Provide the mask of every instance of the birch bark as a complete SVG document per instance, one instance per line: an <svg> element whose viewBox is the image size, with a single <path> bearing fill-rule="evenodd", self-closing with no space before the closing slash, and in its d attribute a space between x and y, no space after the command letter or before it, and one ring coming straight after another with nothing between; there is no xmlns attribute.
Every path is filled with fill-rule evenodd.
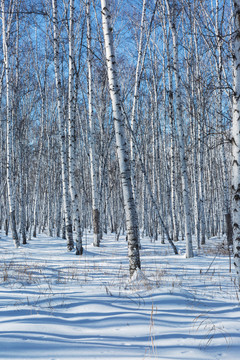
<svg viewBox="0 0 240 360"><path fill-rule="evenodd" d="M204 188L204 166L203 168L204 162L204 126L203 122L205 117L205 110L203 105L202 96L202 92L201 82L197 81L195 85L197 94L197 107L195 115L198 123L196 129L197 134L198 132L198 141L196 145L196 149L198 153L197 156L197 161L199 165L198 170L199 185L195 184L199 186L198 192L199 194L199 200L198 198L199 204L199 210L198 212L200 221L201 243L203 246L205 243L206 231L205 214L205 210L204 205L205 207ZM200 80L200 72L199 63L200 65L199 52L197 38L196 20L194 15L193 24L194 39L195 53L195 66L196 78Z"/></svg>
<svg viewBox="0 0 240 360"><path fill-rule="evenodd" d="M126 140L122 110L120 96L120 90L117 79L117 68L113 45L113 38L111 20L111 15L109 9L108 0L101 0L102 16L102 24L104 37L108 75L109 87L112 103L117 152L118 159L119 163L121 183L122 185L126 222L128 245L128 252L130 277L132 277L136 270L141 268L138 240L138 223L135 202L134 202L131 178L129 157L128 157Z"/></svg>
<svg viewBox="0 0 240 360"><path fill-rule="evenodd" d="M54 236L53 235L53 228L52 209L53 198L52 193L52 185L51 187L52 181L52 168L51 159L52 161L51 153L52 145L50 137L50 130L49 128L47 135L47 181L47 198L48 218L48 232L50 237Z"/></svg>
<svg viewBox="0 0 240 360"><path fill-rule="evenodd" d="M217 105L218 128L222 128L222 120L223 86L222 82L223 64L223 60L222 47L223 43L222 36L222 21L219 22L218 16L219 14L219 0L216 0L216 24L217 50L218 54L217 55L216 60L218 79ZM232 225L230 209L229 198L229 191L228 168L225 149L224 142L224 136L222 130L221 139L221 151L223 167L223 185L224 207L224 212L226 224L226 230L228 245L232 245Z"/></svg>
<svg viewBox="0 0 240 360"><path fill-rule="evenodd" d="M191 225L190 212L189 193L189 189L187 169L184 140L183 120L182 115L181 95L180 88L180 78L178 58L178 48L176 27L175 20L174 8L175 2L173 5L173 9L170 8L169 0L166 0L167 9L169 17L169 23L171 30L172 34L173 46L173 61L175 80L176 104L176 121L179 133L179 145L181 165L182 179L183 200L185 220L185 226L186 248L186 257L193 257L192 240Z"/></svg>
<svg viewBox="0 0 240 360"><path fill-rule="evenodd" d="M46 111L47 111L46 107L47 101L46 103L47 85L47 71L48 67L47 50L47 38L45 44L45 54L44 69L44 73L43 86L42 83L42 78L40 70L40 66L38 56L36 50L35 55L34 62L37 80L41 99L41 122L40 127L39 146L37 162L37 166L36 170L33 197L33 237L37 237L37 231L38 219L39 215L38 213L39 207L40 179L43 153L44 135L44 131L46 123ZM38 43L37 34L35 35L36 43L36 48L38 47ZM29 233L31 239L31 227ZM46 25L46 34L48 29ZM31 223L32 225L32 220Z"/></svg>
<svg viewBox="0 0 240 360"><path fill-rule="evenodd" d="M60 75L59 56L59 30L58 25L57 4L57 0L52 0L53 19L54 41L54 58L55 76L57 96L57 106L60 137L61 157L62 178L63 184L63 196L64 212L66 224L67 243L67 247L69 251L74 250L73 233L72 229L71 208L69 192L69 184L67 164L66 144L65 139L65 125L63 113L62 100L62 88Z"/></svg>
<svg viewBox="0 0 240 360"><path fill-rule="evenodd" d="M192 131L192 140L194 144L194 149L192 157L194 171L193 169L193 173L194 193L195 202L194 206L195 210L195 217L194 221L195 229L195 237L197 244L198 248L200 248L201 241L200 240L200 208L201 208L199 192L199 164L198 160L199 134L199 126L198 124L200 120L198 116L200 102L197 106L195 101L196 93L196 83L195 79L198 78L198 60L198 51L196 35L195 26L195 12L192 17L190 14L190 26L192 30L193 35L190 40L190 55L185 55L189 64L187 66L187 77L189 85L189 98L188 102L190 122ZM191 9L189 3L189 13L191 14Z"/></svg>
<svg viewBox="0 0 240 360"><path fill-rule="evenodd" d="M2 35L3 47L4 61L6 84L6 97L7 135L7 180L8 198L12 236L16 247L20 246L19 238L17 233L15 213L15 193L13 184L12 173L12 130L13 132L12 125L11 109L10 100L10 90L9 67L9 45L8 43L13 11L9 11L7 25L6 21L5 0L1 0L2 18Z"/></svg>
<svg viewBox="0 0 240 360"><path fill-rule="evenodd" d="M234 258L234 266L235 264L238 279L239 291L240 289L240 0L234 0L234 17L235 21L234 56L234 82L233 105L232 137L232 151L233 155L232 162L232 208L233 230Z"/></svg>
<svg viewBox="0 0 240 360"><path fill-rule="evenodd" d="M131 129L134 134L135 132L136 125L136 121L135 117L137 105L139 94L140 80L145 54L143 56L143 46L144 26L146 10L146 0L143 0L142 9L142 13L140 31L140 36L138 50L138 56L135 77L134 92L132 109L131 114ZM135 156L134 143L132 137L130 137L130 143L131 165L131 171L133 186L133 191L135 200L136 202L136 191L135 186L136 188L135 173Z"/></svg>
<svg viewBox="0 0 240 360"><path fill-rule="evenodd" d="M176 128L174 113L173 98L173 85L172 64L169 46L169 42L167 34L166 21L165 16L163 16L163 25L164 39L163 43L165 52L166 50L167 60L168 87L168 100L169 102L168 111L170 119L171 135L171 145L170 149L171 165L171 170L170 168L171 176L171 205L172 209L173 229L173 240L178 242L179 229L176 212L176 162L175 158ZM165 15L165 5L163 1L163 12ZM167 108L166 99L165 101L165 105ZM164 84L164 88L167 86Z"/></svg>
<svg viewBox="0 0 240 360"><path fill-rule="evenodd" d="M13 124L17 127L17 138L19 150L18 154L19 166L19 178L20 206L20 231L22 239L22 244L26 245L26 204L25 200L26 190L24 182L25 177L24 176L24 146L24 127L25 125L23 119L20 119L21 115L19 111L19 104L20 100L19 95L19 34L19 3L17 0L16 5L16 38L15 45L16 43L15 50L15 81L13 93L12 108L12 120Z"/></svg>
<svg viewBox="0 0 240 360"><path fill-rule="evenodd" d="M92 78L92 58L91 35L91 24L90 7L91 1L89 0L87 2L87 39L88 57L87 62L88 60L88 112L90 139L90 159L91 181L92 205L93 230L94 239L93 246L100 246L100 213L98 207L98 201L99 197L97 183L97 165L95 147L96 136L95 135L95 127L93 113L93 108L92 104L93 98L92 93L93 95Z"/></svg>
<svg viewBox="0 0 240 360"><path fill-rule="evenodd" d="M69 35L69 80L68 109L69 143L69 176L70 190L73 209L74 218L74 222L76 229L76 255L82 255L83 251L82 242L82 234L80 216L79 210L78 195L76 191L75 177L76 159L75 152L76 148L76 144L75 127L76 119L75 112L73 83L74 79L74 64L73 60L74 56L73 52L74 36L74 0L70 0L70 12Z"/></svg>

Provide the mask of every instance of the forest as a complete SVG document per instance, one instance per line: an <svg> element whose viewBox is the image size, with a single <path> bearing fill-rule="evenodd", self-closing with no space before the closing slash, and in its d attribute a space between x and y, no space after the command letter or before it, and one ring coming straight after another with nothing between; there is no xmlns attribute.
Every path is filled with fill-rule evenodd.
<svg viewBox="0 0 240 360"><path fill-rule="evenodd" d="M87 237L91 238L91 251L99 255L110 246L126 250L125 258L115 266L128 265L128 278L147 281L143 273L151 268L153 262L146 263L146 248L166 249L168 256L175 261L182 261L184 255L185 266L195 266L202 273L200 254L212 256L204 265L206 275L219 254L225 257L229 275L229 284L233 281L237 294L240 288L240 150L240 0L233 0L1 0L0 57L0 238L2 256L8 256L11 250L17 259L29 251L33 257L46 246L53 256L65 256L77 264L90 255ZM2 259L2 268L12 272L8 257ZM3 284L9 278L2 273ZM162 262L158 255L154 262ZM106 285L108 295L113 295Z"/></svg>

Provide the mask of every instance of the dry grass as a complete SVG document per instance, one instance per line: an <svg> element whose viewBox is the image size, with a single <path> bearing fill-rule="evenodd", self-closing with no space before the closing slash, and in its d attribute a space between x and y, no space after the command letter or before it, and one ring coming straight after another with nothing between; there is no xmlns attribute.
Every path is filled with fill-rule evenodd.
<svg viewBox="0 0 240 360"><path fill-rule="evenodd" d="M0 264L0 283L3 284L13 285L18 284L22 286L26 285L47 284L51 282L56 282L61 284L65 284L69 282L75 281L79 281L78 269L77 266L70 266L63 269L56 269L56 271L51 270L44 265L46 264L25 263L21 263L10 260L12 261L7 261Z"/></svg>

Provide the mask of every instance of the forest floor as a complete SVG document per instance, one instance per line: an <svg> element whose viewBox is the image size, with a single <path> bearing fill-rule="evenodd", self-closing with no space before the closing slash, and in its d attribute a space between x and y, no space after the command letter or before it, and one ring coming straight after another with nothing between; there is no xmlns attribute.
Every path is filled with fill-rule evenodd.
<svg viewBox="0 0 240 360"><path fill-rule="evenodd" d="M240 349L240 304L237 289L234 268L229 272L229 256L222 239L211 238L201 251L195 250L195 257L187 260L184 255L185 248L182 241L176 243L181 255L174 255L168 244L162 245L160 241L151 242L149 238L143 238L141 254L142 270L129 282L128 268L127 245L123 235L117 242L114 235L105 235L100 248L92 247L92 235L85 231L83 240L85 251L80 258L72 252L67 252L65 240L57 238L51 238L44 234L15 250L11 239L0 233L0 359L47 359L51 360L64 359L153 359L183 360L239 359Z"/></svg>

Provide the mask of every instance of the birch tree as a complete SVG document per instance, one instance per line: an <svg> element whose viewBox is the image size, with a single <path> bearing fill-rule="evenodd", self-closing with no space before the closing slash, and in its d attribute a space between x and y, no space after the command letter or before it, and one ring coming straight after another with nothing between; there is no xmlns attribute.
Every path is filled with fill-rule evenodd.
<svg viewBox="0 0 240 360"><path fill-rule="evenodd" d="M12 151L14 150L13 146L12 137L13 126L11 114L10 83L9 66L9 40L11 25L12 20L14 11L14 4L11 3L9 8L8 15L6 15L5 0L1 0L2 20L2 40L3 44L4 64L5 69L6 89L6 110L7 132L7 179L8 199L10 215L10 220L12 233L12 237L14 241L16 247L20 246L19 238L17 233L15 211L15 191L12 176Z"/></svg>
<svg viewBox="0 0 240 360"><path fill-rule="evenodd" d="M36 49L34 56L34 64L38 86L38 90L40 95L41 101L41 114L40 127L39 146L35 179L33 197L33 237L37 237L37 230L38 216L40 183L41 168L43 153L44 136L44 132L46 120L47 103L46 99L47 95L47 79L48 61L47 56L48 50L47 46L47 42L45 39L45 51L44 58L43 73L40 72L40 66L38 54ZM38 44L37 35L35 32L36 48L37 50ZM31 239L31 228L30 230L29 235ZM46 26L46 32L48 30Z"/></svg>
<svg viewBox="0 0 240 360"><path fill-rule="evenodd" d="M139 94L139 89L140 85L141 75L143 64L145 58L145 54L143 54L143 45L144 31L144 27L146 11L146 0L143 0L142 9L141 23L140 30L140 35L138 49L138 54L136 70L135 75L134 91L132 108L131 113L131 130L134 134L135 133L136 125L136 121L135 117L137 105ZM131 165L131 173L133 181L133 189L135 201L136 201L136 192L135 188L136 184L135 177L135 156L136 158L134 147L134 143L132 137L130 137L130 143Z"/></svg>
<svg viewBox="0 0 240 360"><path fill-rule="evenodd" d="M24 171L25 164L24 163L25 154L24 147L25 147L24 140L25 121L21 118L22 116L19 110L20 97L19 94L20 76L20 72L19 65L20 67L19 56L19 43L20 31L19 8L19 3L17 0L16 7L16 30L15 53L15 60L14 58L15 66L15 81L13 93L12 108L12 123L15 124L17 134L18 148L19 150L18 155L19 171L18 169L19 179L20 205L20 231L22 239L22 244L26 245L26 204L25 200L26 196L26 192Z"/></svg>
<svg viewBox="0 0 240 360"><path fill-rule="evenodd" d="M92 1L88 0L86 5L87 19L87 51L88 73L88 113L89 125L90 147L90 165L91 179L92 207L93 229L93 234L94 238L93 243L94 246L100 246L100 213L98 207L98 199L97 174L97 165L95 149L95 144L96 140L95 133L95 127L93 111L93 95L92 72L92 62L93 54L92 56L91 37L91 18L90 7Z"/></svg>
<svg viewBox="0 0 240 360"><path fill-rule="evenodd" d="M176 5L174 1L172 8L170 7L169 0L166 0L167 9L169 18L169 22L172 34L173 46L173 63L175 79L176 106L176 121L179 133L179 147L181 163L182 181L183 198L185 221L185 226L186 248L186 257L193 257L192 239L190 216L189 188L188 179L186 159L185 152L183 123L182 112L181 96L180 89L180 75L179 70L178 51L177 34L176 30L175 5Z"/></svg>
<svg viewBox="0 0 240 360"><path fill-rule="evenodd" d="M76 255L82 255L83 251L82 242L82 234L80 217L78 199L78 195L76 191L75 179L76 149L76 137L75 122L76 124L75 114L74 83L74 54L73 50L74 40L74 0L70 0L70 12L69 35L69 77L68 86L69 90L68 97L68 115L69 137L69 176L70 190L72 202L74 218L74 221L76 229Z"/></svg>
<svg viewBox="0 0 240 360"><path fill-rule="evenodd" d="M69 192L69 184L67 164L66 140L65 131L65 123L63 114L62 93L62 89L60 73L59 56L59 30L58 23L57 4L57 0L52 0L53 19L54 41L54 59L55 77L57 97L57 107L59 127L59 133L61 152L62 182L63 180L63 194L64 212L66 224L67 243L67 247L69 251L73 250L74 248L73 234L72 227L71 208Z"/></svg>
<svg viewBox="0 0 240 360"><path fill-rule="evenodd" d="M232 208L233 230L234 256L234 263L237 271L239 290L240 288L240 0L234 0L234 18L235 22L234 47L234 82L233 105L232 137L232 151L233 155L232 164Z"/></svg>
<svg viewBox="0 0 240 360"><path fill-rule="evenodd" d="M223 115L222 109L223 104L223 56L222 52L223 52L222 48L223 46L222 33L224 14L225 4L224 4L221 17L219 21L219 0L216 0L216 23L215 28L217 47L216 61L218 85L217 98L217 108L218 126L221 130L222 127ZM224 143L224 136L222 131L221 151L223 167L223 178L224 212L226 223L226 231L227 235L228 245L232 245L232 224L230 210L229 197L229 193L228 168Z"/></svg>
<svg viewBox="0 0 240 360"><path fill-rule="evenodd" d="M167 34L166 20L165 15L165 4L163 0L162 9L164 15L163 18L163 31L164 37L163 42L163 46L167 56L167 64L168 86L168 112L170 120L171 134L171 146L170 150L171 162L171 203L172 207L173 229L173 237L174 241L178 241L179 231L178 227L178 223L176 213L176 162L175 158L176 138L176 127L174 114L173 93L173 88L172 63L170 55L169 42ZM166 81L164 77L164 90L166 86ZM167 108L167 104L165 100L164 105ZM165 72L165 66L164 69Z"/></svg>
<svg viewBox="0 0 240 360"><path fill-rule="evenodd" d="M200 81L194 81L193 80L192 91L194 95L196 92L197 102L197 106L194 114L196 119L195 142L195 156L196 160L195 169L195 181L200 183L196 183L195 186L198 187L198 191L196 188L196 196L200 196L196 200L197 212L198 217L199 215L201 234L201 244L204 245L205 243L205 227L206 229L205 220L204 197L204 170L203 166L204 162L204 124L203 125L205 112L203 105L203 90ZM197 39L197 32L195 10L196 5L194 2L193 27L193 40L195 51L195 62L193 62L195 77L197 80L200 79L200 66L199 49ZM197 230L197 237L198 235L198 228Z"/></svg>
<svg viewBox="0 0 240 360"><path fill-rule="evenodd" d="M102 23L104 38L108 74L109 88L112 103L113 113L113 117L117 150L122 188L125 213L128 244L128 251L130 276L131 278L136 270L141 268L138 240L139 231L138 230L138 223L135 203L134 200L131 180L130 163L127 151L127 147L121 103L120 90L118 83L117 67L113 45L113 30L111 22L111 16L108 0L101 0L102 16Z"/></svg>

